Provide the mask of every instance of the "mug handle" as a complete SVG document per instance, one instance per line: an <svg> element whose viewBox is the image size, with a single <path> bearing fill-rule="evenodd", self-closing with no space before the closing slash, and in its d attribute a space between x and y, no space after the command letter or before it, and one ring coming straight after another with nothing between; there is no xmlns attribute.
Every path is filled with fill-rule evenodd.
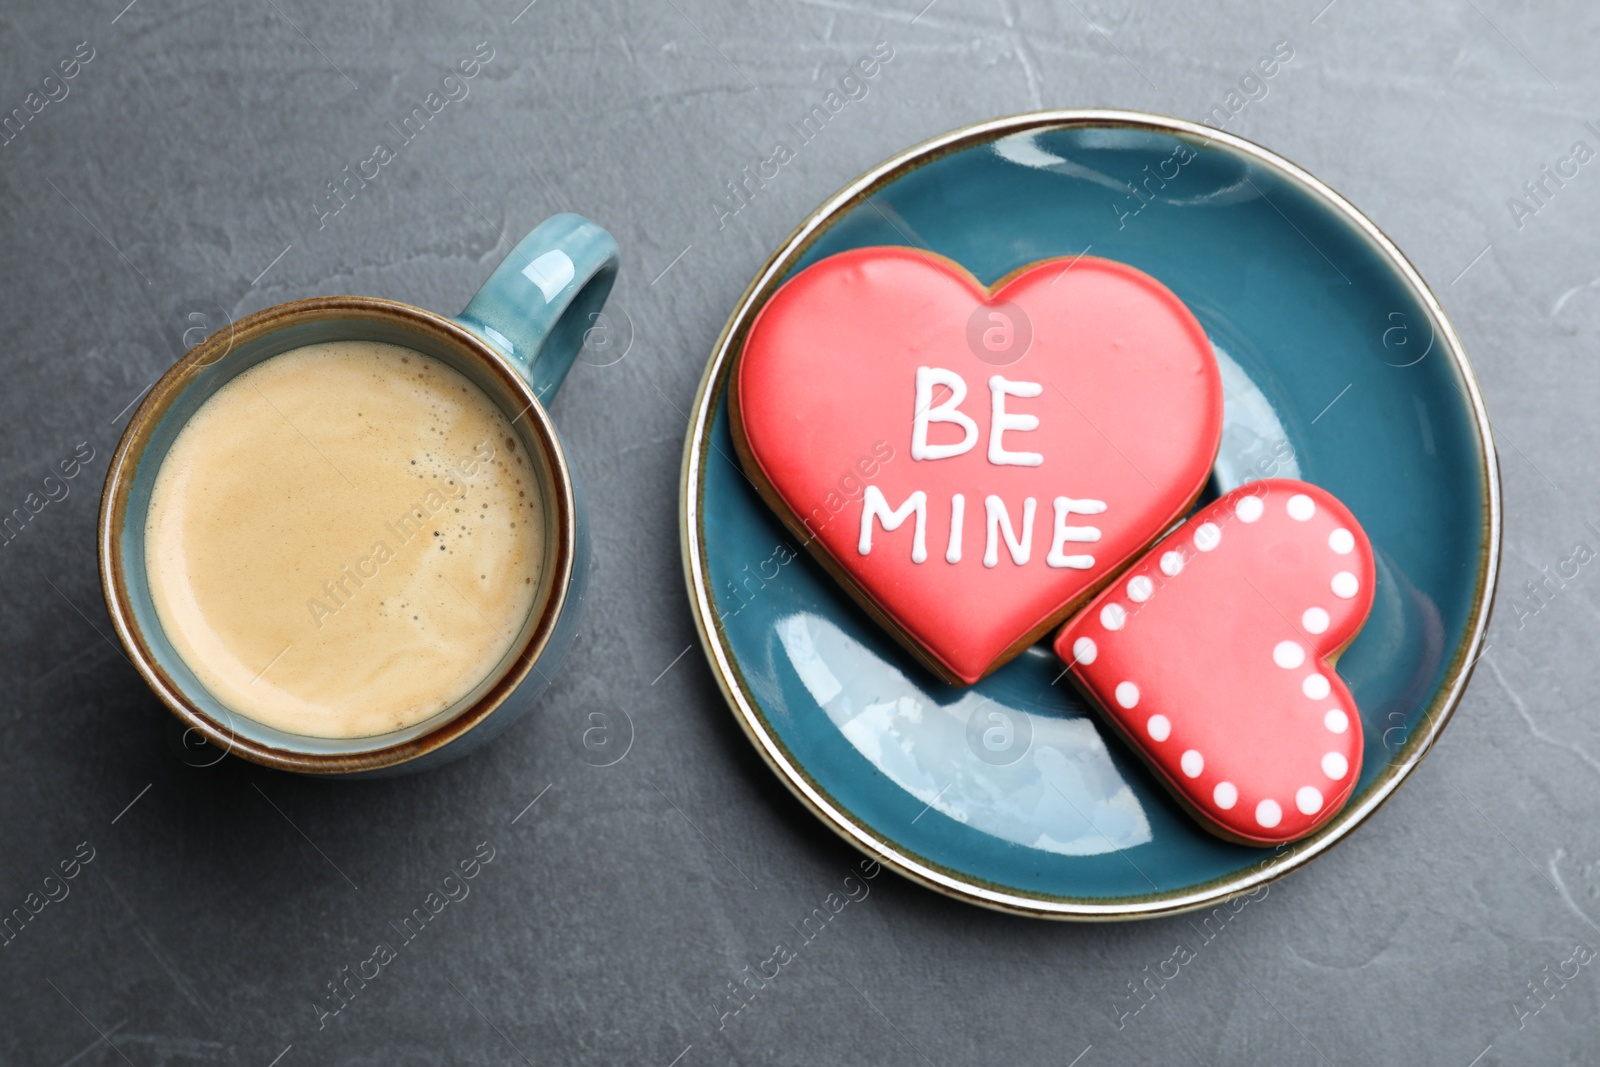
<svg viewBox="0 0 1600 1067"><path fill-rule="evenodd" d="M546 219L518 243L454 320L484 339L511 361L543 404L547 403L568 373L613 286L619 263L618 247L613 237L597 224L577 214L563 213Z"/></svg>

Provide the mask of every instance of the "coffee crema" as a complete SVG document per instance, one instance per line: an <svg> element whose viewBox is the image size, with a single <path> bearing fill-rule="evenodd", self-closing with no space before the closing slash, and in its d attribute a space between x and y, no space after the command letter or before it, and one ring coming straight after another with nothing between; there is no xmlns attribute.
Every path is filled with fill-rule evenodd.
<svg viewBox="0 0 1600 1067"><path fill-rule="evenodd" d="M534 606L545 550L544 505L529 455L500 407L458 371L407 348L376 342L326 342L281 353L242 373L205 401L179 434L157 473L144 534L148 579L159 620L177 652L205 687L230 711L293 734L327 738L369 737L414 725L450 707L493 674L520 636Z"/></svg>

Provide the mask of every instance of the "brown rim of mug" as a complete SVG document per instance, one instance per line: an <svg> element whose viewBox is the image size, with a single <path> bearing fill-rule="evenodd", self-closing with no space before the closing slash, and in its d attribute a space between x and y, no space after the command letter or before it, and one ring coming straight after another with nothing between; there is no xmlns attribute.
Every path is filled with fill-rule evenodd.
<svg viewBox="0 0 1600 1067"><path fill-rule="evenodd" d="M1450 719L1481 655L1494 600L1502 536L1502 503L1498 457L1487 413L1471 364L1437 297L1398 247L1371 220L1325 183L1285 158L1247 139L1200 124L1146 112L1105 109L1031 111L964 126L913 146L859 175L813 210L776 249L747 285L713 347L692 404L680 474L680 547L692 615L711 671L742 731L780 781L822 823L867 856L915 882L953 898L1011 914L1068 921L1116 921L1168 916L1215 906L1269 884L1329 851L1383 804L1428 753ZM766 723L758 702L728 647L705 574L704 545L700 535L704 459L710 445L709 429L732 354L751 319L800 256L843 214L898 177L948 153L1004 136L1054 128L1083 126L1150 130L1223 146L1278 173L1317 196L1367 238L1402 277L1433 320L1450 363L1458 373L1480 449L1474 457L1484 479L1483 517L1486 536L1478 554L1469 626L1454 649L1440 687L1421 714L1416 729L1369 787L1353 795L1343 810L1316 832L1282 851L1264 849L1262 862L1204 883L1163 891L1105 899L1030 894L940 866L873 829L813 780Z"/></svg>
<svg viewBox="0 0 1600 1067"><path fill-rule="evenodd" d="M482 724L534 670L564 608L575 562L577 529L573 482L552 422L528 383L499 353L464 327L443 316L404 303L363 296L325 296L292 301L260 311L207 338L177 361L153 386L131 418L109 463L98 520L98 552L103 590L110 618L133 665L164 704L187 726L224 751L273 768L311 774L344 775L398 766L441 749ZM198 373L241 344L252 342L293 324L338 318L398 321L477 361L526 405L522 414L547 458L556 490L552 495L555 548L550 590L527 637L493 685L468 707L420 736L376 749L350 753L299 752L268 745L237 734L202 711L156 661L133 613L127 593L121 540L133 475L154 426Z"/></svg>

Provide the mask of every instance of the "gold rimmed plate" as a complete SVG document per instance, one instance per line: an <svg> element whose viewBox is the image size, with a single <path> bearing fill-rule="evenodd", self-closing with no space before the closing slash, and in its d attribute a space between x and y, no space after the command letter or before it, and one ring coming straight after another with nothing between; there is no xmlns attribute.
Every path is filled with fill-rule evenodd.
<svg viewBox="0 0 1600 1067"><path fill-rule="evenodd" d="M1498 470L1486 413L1469 363L1439 304L1413 267L1371 221L1307 172L1251 142L1189 122L1126 111L1053 111L995 120L938 137L872 169L828 200L774 253L737 304L708 362L690 420L680 495L683 556L693 614L713 672L741 728L777 776L825 824L878 861L936 890L995 909L1061 919L1128 919L1205 908L1268 883L1332 847L1389 798L1437 738L1464 690L1487 626L1498 563L1502 514ZM1314 836L1272 851L1223 842L1195 825L1060 678L1062 664L1041 644L970 689L944 685L897 647L804 552L738 469L728 428L727 375L751 321L783 280L821 257L861 246L909 244L951 258L987 284L1032 261L1091 252L1149 272L1180 296L1207 330L1222 368L1226 395L1224 439L1204 501L1255 477L1299 477L1329 489L1352 509L1372 539L1378 566L1374 613L1338 665L1362 712L1366 751L1350 804ZM840 508L860 507L844 485Z"/></svg>

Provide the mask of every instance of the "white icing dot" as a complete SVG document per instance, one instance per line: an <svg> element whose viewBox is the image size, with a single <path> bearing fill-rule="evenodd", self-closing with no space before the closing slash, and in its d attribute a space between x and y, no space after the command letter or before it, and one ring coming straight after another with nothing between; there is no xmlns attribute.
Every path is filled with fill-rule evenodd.
<svg viewBox="0 0 1600 1067"><path fill-rule="evenodd" d="M1302 684L1302 692L1308 699L1320 701L1327 698L1331 691L1331 686L1327 678L1323 675L1314 673L1306 676Z"/></svg>
<svg viewBox="0 0 1600 1067"><path fill-rule="evenodd" d="M1087 665L1092 664L1097 656L1097 646L1091 638L1084 636L1079 638L1074 642L1073 651L1075 661Z"/></svg>
<svg viewBox="0 0 1600 1067"><path fill-rule="evenodd" d="M1287 501L1287 510L1290 517L1298 521L1307 521L1315 515L1316 507L1312 498L1304 494L1295 494Z"/></svg>
<svg viewBox="0 0 1600 1067"><path fill-rule="evenodd" d="M1326 610L1319 607L1311 607L1306 610L1302 617L1302 626L1309 634L1320 634L1325 633L1330 624L1330 617Z"/></svg>
<svg viewBox="0 0 1600 1067"><path fill-rule="evenodd" d="M1191 749L1184 752L1180 761L1183 772L1188 778L1197 778L1202 772L1204 768L1204 760L1202 755L1199 751Z"/></svg>
<svg viewBox="0 0 1600 1067"><path fill-rule="evenodd" d="M1334 594L1343 599L1350 599L1356 596L1359 589L1359 581L1353 573L1346 571L1341 571L1334 576L1331 583L1331 588Z"/></svg>
<svg viewBox="0 0 1600 1067"><path fill-rule="evenodd" d="M1348 762L1342 754L1335 752L1329 752L1323 756L1321 763L1322 770L1327 777L1333 780L1342 780L1348 771Z"/></svg>
<svg viewBox="0 0 1600 1067"><path fill-rule="evenodd" d="M1157 714L1151 716L1147 722L1147 730L1151 738L1158 742L1164 742L1170 735L1171 725L1169 720L1163 715Z"/></svg>
<svg viewBox="0 0 1600 1067"><path fill-rule="evenodd" d="M1143 575L1139 575L1130 580L1127 585L1127 596L1136 603L1141 603L1149 599L1153 592L1153 585L1150 579Z"/></svg>
<svg viewBox="0 0 1600 1067"><path fill-rule="evenodd" d="M1324 800L1321 792L1314 787L1308 785L1300 788L1296 794L1296 806L1301 813L1307 815L1314 815L1322 809Z"/></svg>
<svg viewBox="0 0 1600 1067"><path fill-rule="evenodd" d="M1104 606L1100 614L1100 621L1107 630L1115 631L1121 629L1126 620L1126 612L1121 605L1114 602Z"/></svg>
<svg viewBox="0 0 1600 1067"><path fill-rule="evenodd" d="M1252 523L1256 521L1263 515L1264 505L1260 497L1252 495L1248 495L1241 498L1236 505L1236 515L1243 523Z"/></svg>
<svg viewBox="0 0 1600 1067"><path fill-rule="evenodd" d="M1161 556L1160 567L1163 573L1169 577L1175 577L1182 571L1184 564L1184 558L1181 553L1174 551L1168 551Z"/></svg>
<svg viewBox="0 0 1600 1067"><path fill-rule="evenodd" d="M1341 527L1331 532L1328 539L1329 546L1336 553L1342 555L1349 554L1353 550L1355 542L1353 535L1349 530Z"/></svg>
<svg viewBox="0 0 1600 1067"><path fill-rule="evenodd" d="M1130 681L1123 681L1116 686L1115 697L1119 705L1127 710L1136 706L1140 696L1138 687Z"/></svg>
<svg viewBox="0 0 1600 1067"><path fill-rule="evenodd" d="M1224 781L1217 784L1214 790L1213 797L1214 801L1218 807L1224 810L1232 809L1236 804L1238 797L1237 788L1230 782Z"/></svg>
<svg viewBox="0 0 1600 1067"><path fill-rule="evenodd" d="M1295 669L1302 665L1305 659L1304 649L1296 642L1288 640L1278 642L1273 651L1273 659L1278 666L1287 669Z"/></svg>
<svg viewBox="0 0 1600 1067"><path fill-rule="evenodd" d="M1264 828L1274 828L1281 822L1282 810L1276 801L1269 799L1265 799L1258 804L1255 815L1257 823Z"/></svg>
<svg viewBox="0 0 1600 1067"><path fill-rule="evenodd" d="M1324 718L1324 725L1331 733L1342 734L1348 729L1349 722L1347 714L1342 709L1334 708L1327 711Z"/></svg>
<svg viewBox="0 0 1600 1067"><path fill-rule="evenodd" d="M1199 551L1208 552L1216 548L1221 541L1221 531L1215 524L1207 522L1197 528L1193 537L1193 543Z"/></svg>

